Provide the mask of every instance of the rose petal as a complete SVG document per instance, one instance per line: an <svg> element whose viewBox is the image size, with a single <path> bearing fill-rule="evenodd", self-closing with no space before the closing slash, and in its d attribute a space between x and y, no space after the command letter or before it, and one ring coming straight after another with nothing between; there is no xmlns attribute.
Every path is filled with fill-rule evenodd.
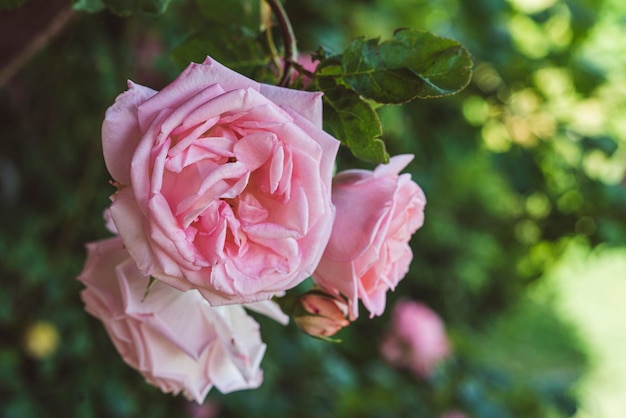
<svg viewBox="0 0 626 418"><path fill-rule="evenodd" d="M138 122L137 107L154 95L156 91L129 81L128 85L129 89L117 97L115 104L108 109L102 127L102 146L106 166L113 179L122 184L129 185L131 181L130 173L131 159L134 151L141 137L141 133Z"/></svg>

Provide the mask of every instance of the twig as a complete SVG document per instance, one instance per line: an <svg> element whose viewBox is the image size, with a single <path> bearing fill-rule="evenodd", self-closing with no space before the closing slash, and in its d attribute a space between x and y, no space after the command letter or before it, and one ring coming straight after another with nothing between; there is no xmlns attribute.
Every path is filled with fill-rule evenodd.
<svg viewBox="0 0 626 418"><path fill-rule="evenodd" d="M278 84L281 86L288 86L294 69L293 65L297 60L297 50L295 34L294 34L292 26L284 8L279 0L266 0L267 3L276 17L280 28L284 44L284 57L283 72L280 80Z"/></svg>

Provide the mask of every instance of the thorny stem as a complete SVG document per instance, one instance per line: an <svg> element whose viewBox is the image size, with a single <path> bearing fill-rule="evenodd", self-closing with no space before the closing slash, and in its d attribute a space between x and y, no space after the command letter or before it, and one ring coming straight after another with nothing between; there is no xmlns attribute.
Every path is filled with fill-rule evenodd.
<svg viewBox="0 0 626 418"><path fill-rule="evenodd" d="M270 8L268 3L264 0L260 0L261 18L261 24L263 28L266 35L266 40L271 54L271 58L274 65L279 71L282 67L279 57L279 53L276 47L273 35L271 28L272 24L272 12Z"/></svg>
<svg viewBox="0 0 626 418"><path fill-rule="evenodd" d="M293 63L297 63L297 48L295 35L289 19L284 8L280 2L280 0L265 0L276 17L280 28L284 44L284 57L283 72L280 80L278 84L281 86L288 86L294 69Z"/></svg>

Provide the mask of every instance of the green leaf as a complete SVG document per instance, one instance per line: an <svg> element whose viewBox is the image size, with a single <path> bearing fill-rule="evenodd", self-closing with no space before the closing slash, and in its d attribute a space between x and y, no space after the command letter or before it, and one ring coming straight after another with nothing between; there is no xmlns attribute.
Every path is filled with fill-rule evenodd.
<svg viewBox="0 0 626 418"><path fill-rule="evenodd" d="M408 30L400 30L395 33L393 39L380 43L378 39L368 39L360 38L352 42L344 52L342 60L343 77L346 83L359 94L380 103L395 104L407 102L416 98L432 98L453 94L461 90L468 84L471 77L472 62L468 51L454 40L438 37L428 32Z"/></svg>
<svg viewBox="0 0 626 418"><path fill-rule="evenodd" d="M229 68L251 78L261 82L273 80L275 75L271 73L269 65L270 61L269 55L264 52L261 45L252 33L245 28L238 28L227 25L214 24L209 31L204 31L193 35L176 48L172 54L175 61L180 68L184 68L191 62L201 63L208 55Z"/></svg>
<svg viewBox="0 0 626 418"><path fill-rule="evenodd" d="M382 134L382 125L376 111L356 93L343 85L337 83L337 78L329 75L337 71L336 65L324 68L321 72L327 75L318 76L317 81L318 88L324 92L324 128L346 145L357 158L377 164L389 162L389 158L384 142L379 139Z"/></svg>
<svg viewBox="0 0 626 418"><path fill-rule="evenodd" d="M138 13L159 14L164 12L167 8L171 0L72 0L73 9L88 12L96 12L106 8L118 15L123 16L127 16Z"/></svg>

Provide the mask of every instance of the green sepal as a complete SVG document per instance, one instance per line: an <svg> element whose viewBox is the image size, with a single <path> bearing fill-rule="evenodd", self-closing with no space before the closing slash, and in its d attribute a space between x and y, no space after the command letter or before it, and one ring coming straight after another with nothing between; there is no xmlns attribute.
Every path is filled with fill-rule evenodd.
<svg viewBox="0 0 626 418"><path fill-rule="evenodd" d="M144 302L148 295L152 287L155 283L158 280L151 276L150 277L147 285L142 300L142 302Z"/></svg>

